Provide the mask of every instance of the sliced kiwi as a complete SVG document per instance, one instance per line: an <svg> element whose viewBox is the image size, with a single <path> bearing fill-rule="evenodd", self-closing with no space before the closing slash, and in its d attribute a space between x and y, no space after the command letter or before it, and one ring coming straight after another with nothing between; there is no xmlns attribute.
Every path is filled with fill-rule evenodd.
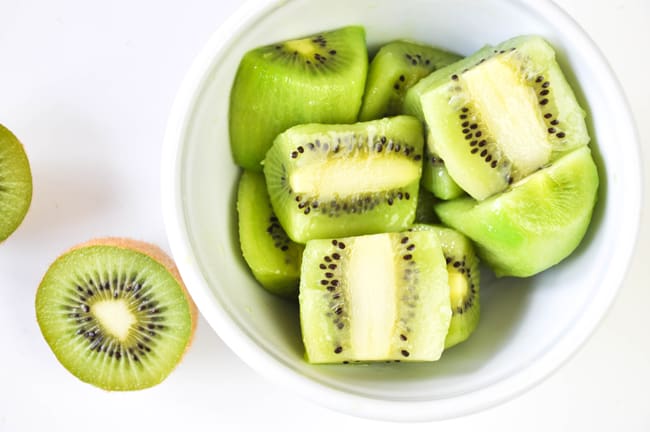
<svg viewBox="0 0 650 432"><path fill-rule="evenodd" d="M433 361L438 359L443 351L452 313L446 265L437 236L432 230L419 232L387 233L330 240L314 240L307 243L303 259L299 299L302 333L308 361L312 363L344 363L354 361Z"/></svg>
<svg viewBox="0 0 650 432"><path fill-rule="evenodd" d="M418 195L418 199L415 218L414 223L421 223L426 224L439 222L439 220L433 209L436 200L432 193L426 190L421 188Z"/></svg>
<svg viewBox="0 0 650 432"><path fill-rule="evenodd" d="M467 339L477 327L480 317L480 290L479 261L475 254L473 246L470 240L460 233L452 229L437 225L415 224L411 230L416 231L431 230L435 232L441 244L447 267L451 306L453 313L445 343L445 350Z"/></svg>
<svg viewBox="0 0 650 432"><path fill-rule="evenodd" d="M476 199L481 200L505 189L510 184L523 178L569 151L587 144L589 140L584 120L585 113L580 107L556 60L553 48L539 36L525 36L512 39L494 47L487 53L483 50L470 58L437 71L415 93L420 94L420 108L432 137L432 150L441 156L449 173L456 183Z"/></svg>
<svg viewBox="0 0 650 432"><path fill-rule="evenodd" d="M276 43L255 49L245 54L240 63L231 92L229 122L231 150L236 163L247 169L261 171L260 163L277 135L292 126L305 123L351 123L356 120L362 99L368 65L364 28L356 26L351 26L328 32L320 33L300 39Z"/></svg>
<svg viewBox="0 0 650 432"><path fill-rule="evenodd" d="M451 177L448 173L443 160L429 150L427 145L425 152L425 157L423 161L423 169L421 183L422 187L433 194L436 197L445 200L456 198L464 194L464 192Z"/></svg>
<svg viewBox="0 0 650 432"><path fill-rule="evenodd" d="M404 96L407 90L423 77L429 75L432 71L448 65L460 59L460 56L440 49L410 41L402 40L389 43L380 48L370 64L365 89L364 97L358 120L365 121L402 114Z"/></svg>
<svg viewBox="0 0 650 432"><path fill-rule="evenodd" d="M47 271L38 289L36 297L36 312L38 323L46 341L62 365L81 380L107 390L136 390L153 386L164 380L180 361L191 341L196 324L197 310L187 293L174 263L158 248L149 244L128 239L105 238L78 245L58 258Z"/></svg>
<svg viewBox="0 0 650 432"><path fill-rule="evenodd" d="M318 238L331 238L402 230L408 228L414 220L422 165L423 140L421 123L413 117L399 116L351 125L331 125L313 124L296 126L279 135L264 162L264 171L274 211L290 238L299 243Z"/></svg>
<svg viewBox="0 0 650 432"><path fill-rule="evenodd" d="M463 198L436 204L434 208L443 223L465 234L475 242L479 256L490 265L498 276L531 276L556 264L573 252L581 241L588 227L596 200L599 180L597 170L588 147L582 147L562 157L551 165L515 183L506 191L481 202L468 198Z"/></svg>
<svg viewBox="0 0 650 432"><path fill-rule="evenodd" d="M18 227L22 222L31 204L32 192L32 177L28 159L22 145L12 132L0 124L0 242L8 238Z"/></svg>
<svg viewBox="0 0 650 432"><path fill-rule="evenodd" d="M244 171L239 184L237 205L239 217L239 229L240 243L243 255L255 277L265 289L275 294L290 298L297 298L301 258L305 246L295 243L289 239L272 209L263 174L250 171Z"/></svg>

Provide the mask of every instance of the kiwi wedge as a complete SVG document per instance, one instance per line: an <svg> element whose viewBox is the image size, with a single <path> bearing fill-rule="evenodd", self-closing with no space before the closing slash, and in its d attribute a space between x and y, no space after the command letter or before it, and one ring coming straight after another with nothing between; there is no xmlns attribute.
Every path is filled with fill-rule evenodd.
<svg viewBox="0 0 650 432"><path fill-rule="evenodd" d="M333 125L313 124L294 126L277 137L264 162L264 172L273 209L290 238L300 244L312 239L342 237L404 230L412 224L415 216L422 165L423 140L421 123L413 117L400 116L350 125Z"/></svg>
<svg viewBox="0 0 650 432"><path fill-rule="evenodd" d="M289 239L272 209L263 174L251 171L244 171L241 177L239 185L237 206L239 218L239 233L241 250L244 258L256 278L263 287L272 293L289 298L297 298L300 273L300 264L304 246L296 243Z"/></svg>
<svg viewBox="0 0 650 432"><path fill-rule="evenodd" d="M30 206L32 197L32 176L29 162L23 146L11 131L0 124L0 243L8 238L21 224Z"/></svg>
<svg viewBox="0 0 650 432"><path fill-rule="evenodd" d="M445 161L446 168L456 183L475 199L481 200L506 189L508 185L525 177L571 150L587 145L589 139L584 119L585 113L579 105L556 60L553 48L538 36L519 36L494 47L488 52L483 51L458 64L454 64L434 72L417 92L421 94L419 104L433 141L432 149Z"/></svg>
<svg viewBox="0 0 650 432"><path fill-rule="evenodd" d="M76 246L62 255L49 267L38 288L36 299L36 314L38 323L46 341L61 364L80 380L106 390L135 390L150 387L163 381L181 360L193 337L197 318L197 310L186 291L175 265L163 251L153 245L129 239L103 238Z"/></svg>
<svg viewBox="0 0 650 432"><path fill-rule="evenodd" d="M480 317L480 284L479 261L474 251L473 245L469 239L457 231L446 227L435 225L417 224L412 227L413 231L431 230L436 233L440 242L447 266L449 288L452 313L449 329L445 341L445 349L449 348L468 339L477 327Z"/></svg>
<svg viewBox="0 0 650 432"><path fill-rule="evenodd" d="M425 156L423 160L423 167L421 184L424 189L431 192L436 197L443 200L447 200L459 197L465 193L447 172L444 162L437 154L433 154L426 145Z"/></svg>
<svg viewBox="0 0 650 432"><path fill-rule="evenodd" d="M463 198L435 204L434 209L443 223L463 233L475 242L478 254L495 272L497 276L514 276L525 277L534 275L558 263L574 251L581 241L589 225L593 209L596 202L599 180L597 170L588 147L582 147L562 157L551 165L515 183L505 191L481 202L468 198Z"/></svg>
<svg viewBox="0 0 650 432"><path fill-rule="evenodd" d="M437 235L431 231L388 233L337 239L314 240L307 243L303 259L299 299L302 334L308 361L312 363L335 363L385 361L433 361L438 359L443 351L451 317L450 295L445 261Z"/></svg>
<svg viewBox="0 0 650 432"><path fill-rule="evenodd" d="M428 75L435 70L455 62L461 58L457 55L434 47L406 40L399 40L387 44L381 47L373 59L369 66L363 101L359 116L359 121L365 121L402 114L404 96L407 90L423 77Z"/></svg>
<svg viewBox="0 0 650 432"><path fill-rule="evenodd" d="M235 162L246 169L262 171L261 163L276 136L291 126L307 123L351 123L356 121L363 96L368 63L364 28L356 26L351 26L294 40L280 42L254 49L245 54L239 65L230 96L229 128L231 149Z"/></svg>

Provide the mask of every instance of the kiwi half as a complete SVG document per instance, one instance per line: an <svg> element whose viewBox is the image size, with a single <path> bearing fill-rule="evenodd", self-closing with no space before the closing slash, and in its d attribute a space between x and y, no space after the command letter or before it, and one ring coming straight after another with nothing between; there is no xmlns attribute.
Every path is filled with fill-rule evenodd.
<svg viewBox="0 0 650 432"><path fill-rule="evenodd" d="M314 240L307 243L303 259L299 300L302 332L308 361L312 363L345 363L353 361L433 361L438 359L443 351L451 317L450 296L445 260L436 234L430 230L421 232L387 233L339 239Z"/></svg>
<svg viewBox="0 0 650 432"><path fill-rule="evenodd" d="M584 119L585 114L579 105L556 60L553 48L538 36L521 36L497 45L487 52L483 50L465 60L434 72L416 93L420 94L420 107L432 139L432 150L441 156L449 173L456 183L475 199L482 200L505 189L510 184L523 178L569 151L587 144L589 140Z"/></svg>
<svg viewBox="0 0 650 432"><path fill-rule="evenodd" d="M364 97L359 116L359 121L366 121L396 115L403 114L403 100L407 90L423 77L428 75L435 70L453 63L461 58L457 55L437 48L410 41L402 40L389 43L381 47L370 64L365 88Z"/></svg>
<svg viewBox="0 0 650 432"><path fill-rule="evenodd" d="M415 215L422 164L423 137L421 123L413 117L399 116L349 125L332 125L312 124L296 126L279 135L264 162L264 171L274 211L290 238L301 244L312 239L341 237L404 230L412 224Z"/></svg>
<svg viewBox="0 0 650 432"><path fill-rule="evenodd" d="M514 276L525 277L534 275L556 264L573 252L581 241L589 225L596 200L599 180L597 170L588 147L582 147L564 156L551 165L515 183L506 191L481 202L468 198L463 198L435 204L434 208L443 223L463 233L475 242L479 256L490 265L498 276Z"/></svg>
<svg viewBox="0 0 650 432"><path fill-rule="evenodd" d="M411 230L416 231L429 230L435 232L440 242L447 266L448 279L452 312L452 316L448 332L445 341L445 350L464 341L473 333L477 326L480 318L480 284L479 261L475 254L473 246L470 240L462 234L452 229L437 225L415 224Z"/></svg>
<svg viewBox="0 0 650 432"><path fill-rule="evenodd" d="M320 33L300 39L280 42L252 50L245 54L240 63L230 95L229 125L231 149L235 162L246 169L261 171L261 162L277 135L292 126L307 123L351 123L356 121L362 99L368 65L364 28L356 26L351 26L328 32Z"/></svg>
<svg viewBox="0 0 650 432"><path fill-rule="evenodd" d="M36 312L38 323L46 341L61 364L80 380L107 390L135 390L150 387L163 381L181 360L193 337L198 311L186 291L175 265L167 255L154 245L127 239L103 238L79 245L59 257L49 268L39 286L36 297Z"/></svg>
<svg viewBox="0 0 650 432"><path fill-rule="evenodd" d="M12 132L0 124L0 242L8 238L21 224L30 206L32 197L32 178L29 161L22 145Z"/></svg>
<svg viewBox="0 0 650 432"><path fill-rule="evenodd" d="M264 288L276 295L297 299L301 258L304 246L291 241L280 224L271 206L263 174L250 171L244 171L239 182L237 207L239 216L239 232L241 249L244 258L256 278Z"/></svg>

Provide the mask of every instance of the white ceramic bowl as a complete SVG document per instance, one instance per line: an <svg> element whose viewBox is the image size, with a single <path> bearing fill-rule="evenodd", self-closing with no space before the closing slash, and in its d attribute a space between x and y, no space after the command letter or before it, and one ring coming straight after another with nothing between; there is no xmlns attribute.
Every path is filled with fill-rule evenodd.
<svg viewBox="0 0 650 432"><path fill-rule="evenodd" d="M168 123L162 174L165 219L172 252L191 293L203 315L226 343L246 362L263 375L323 405L355 415L392 420L426 420L457 416L495 405L533 386L561 365L583 343L606 312L620 285L634 246L640 214L640 157L634 126L619 85L599 51L574 21L551 2L532 0L329 0L267 0L246 3L212 38L195 61L180 90ZM271 296L257 285L239 254L235 205L236 182L239 173L230 156L227 121L229 92L241 56L253 47L349 24L364 24L370 48L396 38L411 38L467 54L487 43L495 44L518 34L541 34L557 48L560 62L584 106L588 108L593 150L601 173L600 196L591 227L581 247L567 261L531 279L483 279L482 284L482 320L475 334L466 342L446 352L438 363L358 366L311 366L304 361L296 306Z"/></svg>

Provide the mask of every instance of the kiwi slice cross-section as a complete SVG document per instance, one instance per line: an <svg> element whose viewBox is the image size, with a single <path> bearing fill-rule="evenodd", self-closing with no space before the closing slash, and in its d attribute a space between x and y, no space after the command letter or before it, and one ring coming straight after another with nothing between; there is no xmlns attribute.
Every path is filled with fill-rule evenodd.
<svg viewBox="0 0 650 432"><path fill-rule="evenodd" d="M411 230L416 231L430 230L436 233L440 242L447 266L448 278L452 316L448 333L445 340L445 350L464 341L473 333L477 326L480 318L480 284L479 261L470 240L462 234L452 229L437 225L415 224Z"/></svg>
<svg viewBox="0 0 650 432"><path fill-rule="evenodd" d="M506 191L481 202L468 198L463 198L436 204L434 208L443 223L463 233L475 242L479 256L500 276L514 276L525 277L534 275L558 263L574 251L581 241L589 225L593 209L596 202L599 179L589 148L585 146L565 155L549 166L515 183Z"/></svg>
<svg viewBox="0 0 650 432"><path fill-rule="evenodd" d="M36 299L36 312L38 323L45 339L62 365L81 380L106 390L135 390L150 387L163 381L180 361L191 341L196 326L197 310L187 293L175 265L167 255L155 246L133 240L106 238L92 241L75 247L58 258L47 271L38 289Z"/></svg>
<svg viewBox="0 0 650 432"><path fill-rule="evenodd" d="M356 121L361 104L368 65L365 32L362 27L352 26L328 32L320 33L300 39L276 43L248 51L241 60L231 92L229 122L231 150L236 163L245 168L258 171L263 170L260 164L277 135L292 126L307 123L351 123Z"/></svg>
<svg viewBox="0 0 650 432"><path fill-rule="evenodd" d="M428 75L435 70L453 63L461 58L457 55L437 48L410 41L402 40L389 43L380 48L370 64L363 101L358 120L365 121L396 115L403 114L403 100L407 90L423 77Z"/></svg>
<svg viewBox="0 0 650 432"><path fill-rule="evenodd" d="M538 36L522 36L507 41L458 63L434 72L416 93L420 94L420 108L431 135L432 148L444 161L447 170L456 183L476 199L481 200L506 189L508 185L525 177L569 151L587 144L589 140L584 119L585 113L579 105L556 60L553 48Z"/></svg>
<svg viewBox="0 0 650 432"><path fill-rule="evenodd" d="M388 233L337 239L314 240L307 243L302 264L302 274L299 297L302 334L308 361L312 363L334 363L388 361L433 361L438 359L443 351L452 313L445 260L436 234L431 231Z"/></svg>
<svg viewBox="0 0 650 432"><path fill-rule="evenodd" d="M313 124L296 126L279 135L264 162L264 171L272 204L277 217L291 239L300 243L319 238L330 238L404 230L412 224L415 216L422 165L423 140L421 123L413 117L399 116L374 121L347 125L331 125Z"/></svg>
<svg viewBox="0 0 650 432"><path fill-rule="evenodd" d="M0 242L8 238L21 224L30 206L32 197L32 176L29 161L22 145L12 132L0 124Z"/></svg>
<svg viewBox="0 0 650 432"><path fill-rule="evenodd" d="M297 298L301 259L304 246L291 241L280 224L271 206L263 174L251 171L244 171L239 184L237 205L239 217L239 228L240 244L243 256L256 278L264 288L275 294L290 298Z"/></svg>

